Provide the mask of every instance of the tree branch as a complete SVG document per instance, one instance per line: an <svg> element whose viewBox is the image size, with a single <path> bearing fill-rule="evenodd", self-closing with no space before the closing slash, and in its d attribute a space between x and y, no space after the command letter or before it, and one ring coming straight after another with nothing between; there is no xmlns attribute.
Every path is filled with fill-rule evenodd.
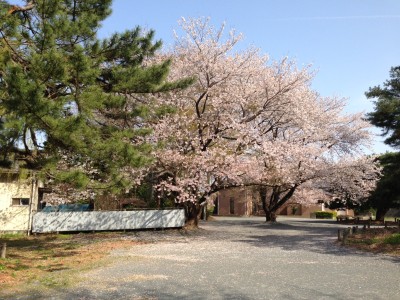
<svg viewBox="0 0 400 300"><path fill-rule="evenodd" d="M24 12L30 10L32 10L35 6L35 5L34 1L30 1L24 6L13 5L8 11L7 13L8 15L13 14L19 12Z"/></svg>

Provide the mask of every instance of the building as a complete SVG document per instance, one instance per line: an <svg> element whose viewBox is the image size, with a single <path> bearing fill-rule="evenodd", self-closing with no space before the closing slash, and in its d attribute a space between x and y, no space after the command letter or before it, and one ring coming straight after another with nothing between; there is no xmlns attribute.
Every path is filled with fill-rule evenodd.
<svg viewBox="0 0 400 300"><path fill-rule="evenodd" d="M234 188L230 188L219 191L214 203L215 205L213 214L223 216L246 216L257 215L262 216L264 213L257 190L247 187L241 188L238 187ZM307 205L297 203L293 201L289 201L277 210L277 215L295 216L302 217L310 217L311 213L318 211L322 211L326 210L323 202Z"/></svg>
<svg viewBox="0 0 400 300"><path fill-rule="evenodd" d="M29 172L24 176L21 172L8 170L0 170L0 232L29 232L31 228L31 222L33 213L39 209L40 199L40 190L42 186L40 182L35 178L34 174Z"/></svg>
<svg viewBox="0 0 400 300"><path fill-rule="evenodd" d="M247 188L228 188L230 189L225 189L218 192L217 196L214 201L214 206L215 204L213 215L227 216L231 215L238 216L248 216L256 214L256 205L254 201L256 196L254 190Z"/></svg>

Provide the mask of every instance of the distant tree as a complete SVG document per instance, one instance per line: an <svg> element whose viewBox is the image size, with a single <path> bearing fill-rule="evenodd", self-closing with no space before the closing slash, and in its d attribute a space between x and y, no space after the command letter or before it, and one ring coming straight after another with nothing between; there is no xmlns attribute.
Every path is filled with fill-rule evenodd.
<svg viewBox="0 0 400 300"><path fill-rule="evenodd" d="M400 66L392 67L390 71L390 79L383 84L383 87L377 86L370 88L366 95L369 98L376 98L374 111L367 114L367 119L374 125L382 129L384 136L388 136L385 141L386 144L396 147L400 146Z"/></svg>
<svg viewBox="0 0 400 300"><path fill-rule="evenodd" d="M111 14L111 0L37 0L29 2L24 6L12 5L5 1L0 1L0 159L5 166L9 166L12 159L23 160L27 167L44 171L57 182L62 182L85 188L113 189L117 191L129 188L134 180L129 176L135 168L142 166L150 161L151 144L145 142L143 137L151 131L145 120L151 114L152 100L148 95L152 93L168 91L186 86L191 80L166 82L171 60L166 59L156 64L145 62L162 46L160 41L153 42L154 31L144 32L138 27L101 40L96 37L102 21Z"/></svg>
<svg viewBox="0 0 400 300"><path fill-rule="evenodd" d="M384 216L389 209L389 208L400 207L400 153L396 153L388 153L384 154L379 157L379 161L383 168L382 173L382 177L377 184L376 190L372 194L368 202L369 205L377 209L377 213L376 218L383 221Z"/></svg>

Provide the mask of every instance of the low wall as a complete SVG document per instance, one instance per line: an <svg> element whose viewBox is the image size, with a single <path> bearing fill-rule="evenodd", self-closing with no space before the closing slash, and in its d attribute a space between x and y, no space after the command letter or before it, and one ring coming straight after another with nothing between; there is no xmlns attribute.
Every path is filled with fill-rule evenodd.
<svg viewBox="0 0 400 300"><path fill-rule="evenodd" d="M151 210L129 211L102 211L80 212L38 212L33 217L32 232L37 233L72 231L93 231L116 230L145 229L168 228L184 227L185 219L184 210L180 209L174 209L172 210Z"/></svg>

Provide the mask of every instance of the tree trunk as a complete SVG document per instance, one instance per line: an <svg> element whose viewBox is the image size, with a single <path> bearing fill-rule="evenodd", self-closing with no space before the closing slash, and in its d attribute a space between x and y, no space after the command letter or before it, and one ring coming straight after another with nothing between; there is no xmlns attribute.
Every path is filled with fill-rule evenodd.
<svg viewBox="0 0 400 300"><path fill-rule="evenodd" d="M377 208L376 216L376 220L381 221L385 220L384 219L385 214L386 214L389 209L390 208Z"/></svg>
<svg viewBox="0 0 400 300"><path fill-rule="evenodd" d="M198 227L198 223L201 213L201 208L199 204L190 202L188 202L184 204L186 219L185 229L186 228L190 229L192 228L196 228Z"/></svg>
<svg viewBox="0 0 400 300"><path fill-rule="evenodd" d="M6 252L7 244L5 243L4 242L0 248L0 258L1 258L5 259L6 257Z"/></svg>
<svg viewBox="0 0 400 300"><path fill-rule="evenodd" d="M262 203L263 209L265 213L266 217L266 222L276 222L277 217L276 213L279 208L289 200L294 193L298 185L294 185L294 186L284 192L281 191L281 187L277 186L276 187L272 187L271 194L267 202L267 187L260 187L259 192Z"/></svg>
<svg viewBox="0 0 400 300"><path fill-rule="evenodd" d="M269 202L268 204L267 197L267 188L265 187L260 187L259 192L262 203L262 206L266 216L266 222L276 222L276 211L272 211L271 209L273 202L272 204L273 196L272 194Z"/></svg>
<svg viewBox="0 0 400 300"><path fill-rule="evenodd" d="M266 217L266 222L276 222L276 213L271 211L265 211Z"/></svg>

